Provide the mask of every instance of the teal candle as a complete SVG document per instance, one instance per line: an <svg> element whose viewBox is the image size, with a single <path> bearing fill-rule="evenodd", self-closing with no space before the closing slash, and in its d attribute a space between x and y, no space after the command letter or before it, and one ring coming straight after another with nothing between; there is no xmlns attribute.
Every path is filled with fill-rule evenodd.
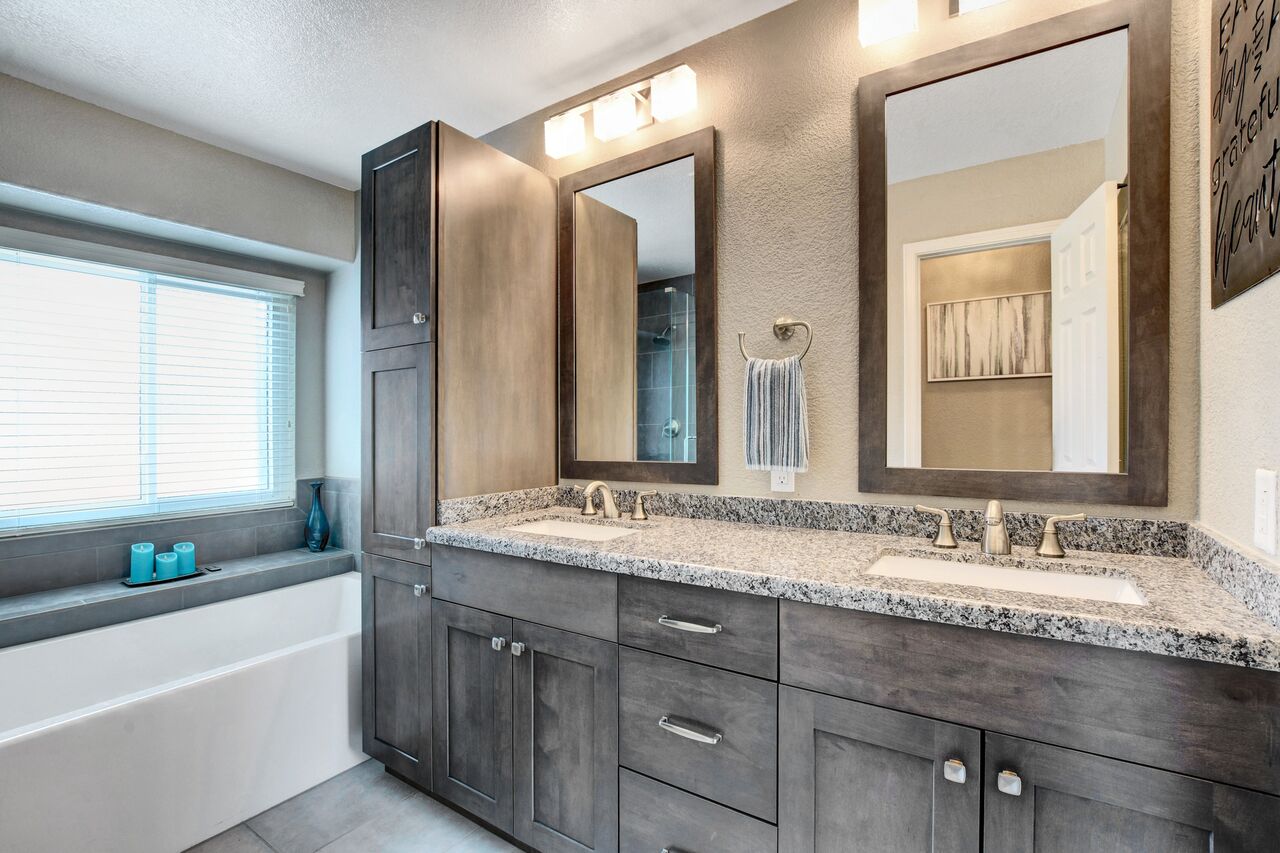
<svg viewBox="0 0 1280 853"><path fill-rule="evenodd" d="M174 578L178 576L178 555L173 552L155 553L155 568L157 580L165 580Z"/></svg>
<svg viewBox="0 0 1280 853"><path fill-rule="evenodd" d="M147 582L154 579L155 565L155 547L153 543L136 543L131 546L130 565L130 582L135 583Z"/></svg>
<svg viewBox="0 0 1280 853"><path fill-rule="evenodd" d="M173 544L173 552L177 555L178 575L187 575L195 573L196 567L195 547L193 543L189 542L181 542Z"/></svg>

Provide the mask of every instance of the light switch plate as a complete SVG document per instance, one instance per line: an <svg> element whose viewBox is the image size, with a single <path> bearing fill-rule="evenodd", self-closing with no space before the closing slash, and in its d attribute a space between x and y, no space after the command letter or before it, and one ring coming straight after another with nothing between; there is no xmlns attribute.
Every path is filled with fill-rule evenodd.
<svg viewBox="0 0 1280 853"><path fill-rule="evenodd" d="M1277 554L1277 471L1258 468L1255 475L1255 492L1254 545L1271 556Z"/></svg>
<svg viewBox="0 0 1280 853"><path fill-rule="evenodd" d="M789 469L771 469L770 473L771 487L771 491L776 492L795 492L795 472Z"/></svg>

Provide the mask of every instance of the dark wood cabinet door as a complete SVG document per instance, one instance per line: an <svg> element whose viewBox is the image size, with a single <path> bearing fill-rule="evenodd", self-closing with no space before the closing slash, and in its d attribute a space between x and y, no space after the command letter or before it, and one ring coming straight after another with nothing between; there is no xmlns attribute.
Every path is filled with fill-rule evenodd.
<svg viewBox="0 0 1280 853"><path fill-rule="evenodd" d="M1111 853L1270 853L1280 850L1280 798L1111 759L996 734L988 734L983 782L985 801L984 850L988 853L1083 853L1090 850ZM1001 785L1001 772L1009 774Z"/></svg>
<svg viewBox="0 0 1280 853"><path fill-rule="evenodd" d="M423 536L434 520L433 367L430 343L366 352L363 357L362 404L363 451L362 504L362 547L365 552L430 565L430 552Z"/></svg>
<svg viewBox="0 0 1280 853"><path fill-rule="evenodd" d="M362 656L363 752L425 787L431 788L431 609L429 568L367 553L362 564Z"/></svg>
<svg viewBox="0 0 1280 853"><path fill-rule="evenodd" d="M618 846L618 647L613 643L517 620L514 625L512 653L514 669L515 836L543 853L616 853Z"/></svg>
<svg viewBox="0 0 1280 853"><path fill-rule="evenodd" d="M432 291L432 248L434 208L434 125L428 123L365 154L362 161L361 202L361 278L362 345L365 351L430 341L434 321Z"/></svg>
<svg viewBox="0 0 1280 853"><path fill-rule="evenodd" d="M508 833L513 832L512 783L512 656L509 649L512 619L438 600L432 602L434 670L433 674L434 772L433 792Z"/></svg>
<svg viewBox="0 0 1280 853"><path fill-rule="evenodd" d="M779 849L785 853L834 853L856 849L884 853L977 853L980 843L981 775L981 734L977 730L784 686L780 691ZM943 772L949 760L963 764L964 781L954 772Z"/></svg>

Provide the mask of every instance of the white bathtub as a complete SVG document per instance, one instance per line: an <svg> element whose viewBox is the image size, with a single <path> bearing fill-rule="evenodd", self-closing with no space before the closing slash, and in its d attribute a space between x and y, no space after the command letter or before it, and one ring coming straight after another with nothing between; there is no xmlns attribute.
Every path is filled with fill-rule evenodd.
<svg viewBox="0 0 1280 853"><path fill-rule="evenodd" d="M360 587L358 575L350 573L292 587L72 635L0 650L0 851L19 853L176 853L361 762L360 745Z"/></svg>

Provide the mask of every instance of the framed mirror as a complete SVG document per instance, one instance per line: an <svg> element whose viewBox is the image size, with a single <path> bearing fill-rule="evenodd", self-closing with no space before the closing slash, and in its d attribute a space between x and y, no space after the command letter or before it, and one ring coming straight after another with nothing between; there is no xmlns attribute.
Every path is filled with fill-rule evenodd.
<svg viewBox="0 0 1280 853"><path fill-rule="evenodd" d="M671 483L716 484L718 477L715 334L716 329L714 129L707 128L562 178L559 183L560 437L561 476L569 478Z"/></svg>
<svg viewBox="0 0 1280 853"><path fill-rule="evenodd" d="M859 88L860 238L860 489L869 492L1151 505L1168 503L1169 8L1163 0L1113 0L865 78Z"/></svg>

